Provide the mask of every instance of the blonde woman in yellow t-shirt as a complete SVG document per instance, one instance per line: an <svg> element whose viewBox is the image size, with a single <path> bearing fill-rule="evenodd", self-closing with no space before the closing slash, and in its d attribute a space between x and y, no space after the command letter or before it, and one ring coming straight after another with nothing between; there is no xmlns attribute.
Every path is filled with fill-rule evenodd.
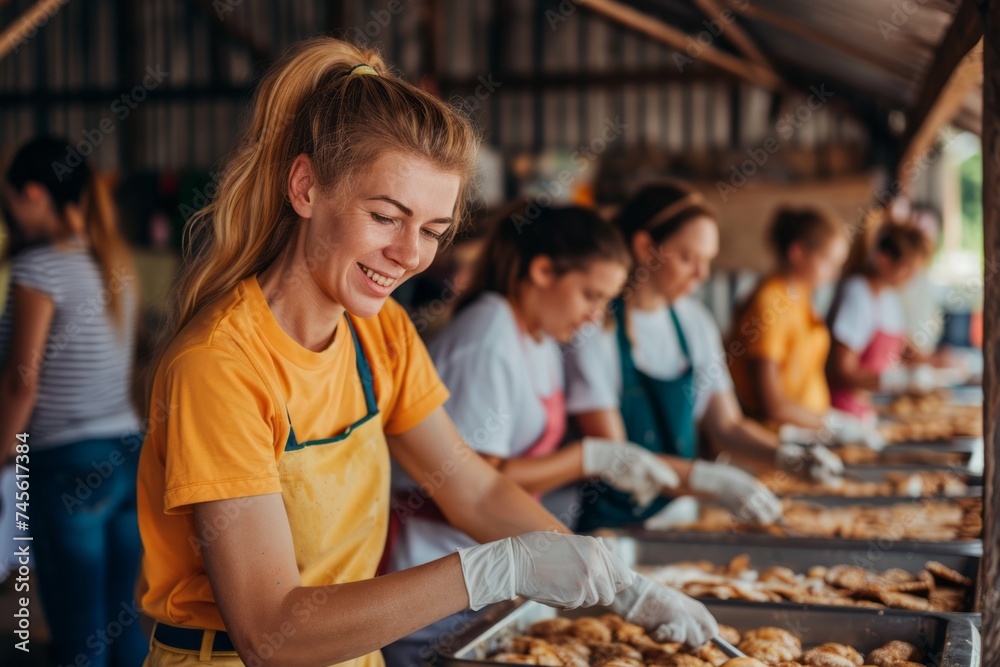
<svg viewBox="0 0 1000 667"><path fill-rule="evenodd" d="M138 468L138 513L145 552L137 594L142 611L156 621L145 667L192 664L381 665L380 647L455 612L521 596L563 607L607 604L661 640L701 644L718 630L703 605L636 575L594 538L573 536L526 493L469 449L442 407L448 397L410 321L389 296L395 287L426 268L461 220L478 144L469 123L441 101L393 76L377 54L325 37L300 45L269 72L260 85L251 124L224 171L215 200L192 222L187 257L173 297L171 336L151 380L148 431ZM375 578L388 523L390 456L419 483L450 523L482 543L412 569Z"/></svg>

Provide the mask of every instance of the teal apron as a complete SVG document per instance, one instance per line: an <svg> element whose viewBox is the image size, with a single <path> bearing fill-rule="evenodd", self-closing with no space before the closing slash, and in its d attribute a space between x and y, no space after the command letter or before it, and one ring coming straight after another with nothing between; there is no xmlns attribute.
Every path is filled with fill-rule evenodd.
<svg viewBox="0 0 1000 667"><path fill-rule="evenodd" d="M616 338L621 362L622 390L620 409L628 439L654 453L671 455L687 459L695 458L697 450L697 434L694 415L694 370L685 336L673 307L669 311L678 339L681 352L688 361L688 369L674 380L662 380L646 375L636 368L627 332L625 307L621 299L612 303L616 318ZM642 509L635 505L627 494L610 487L604 481L582 491L582 512L577 530L581 532L591 531L603 527L619 527L642 522L661 510L670 502L669 498L658 497L649 507Z"/></svg>

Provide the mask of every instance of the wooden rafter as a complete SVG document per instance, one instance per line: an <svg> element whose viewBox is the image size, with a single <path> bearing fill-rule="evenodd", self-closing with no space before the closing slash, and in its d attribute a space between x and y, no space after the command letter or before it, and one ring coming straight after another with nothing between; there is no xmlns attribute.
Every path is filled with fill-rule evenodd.
<svg viewBox="0 0 1000 667"><path fill-rule="evenodd" d="M761 7L753 3L741 2L737 0L726 0L727 4L735 11L745 16L764 22L803 39L809 42L822 45L834 51L848 55L861 61L882 68L889 68L890 64L884 56L876 52L858 47L834 36L779 13Z"/></svg>
<svg viewBox="0 0 1000 667"><path fill-rule="evenodd" d="M694 2L708 20L723 23L722 31L725 38L751 61L774 72L774 68L768 59L758 47L756 43L742 27L733 21L728 23L720 21L726 11L732 15L734 10L722 6L718 0L694 0Z"/></svg>
<svg viewBox="0 0 1000 667"><path fill-rule="evenodd" d="M50 17L56 14L62 5L66 4L67 0L40 0L36 4L27 9L21 16L0 33L0 59L4 58L20 44L26 40L33 30L38 30L37 26L42 25L46 22L44 17Z"/></svg>
<svg viewBox="0 0 1000 667"><path fill-rule="evenodd" d="M905 183L905 174L913 172L906 167L915 158L930 149L940 131L963 107L967 93L983 81L983 23L975 0L964 0L942 40L924 80L922 88L908 119L907 130L901 143L901 152L898 166Z"/></svg>
<svg viewBox="0 0 1000 667"><path fill-rule="evenodd" d="M781 79L770 69L753 62L749 62L718 49L710 44L705 45L695 40L695 38L656 18L615 0L584 0L581 6L659 41L682 53L698 54L696 60L700 60L731 73L746 81L770 90L783 90L787 88Z"/></svg>

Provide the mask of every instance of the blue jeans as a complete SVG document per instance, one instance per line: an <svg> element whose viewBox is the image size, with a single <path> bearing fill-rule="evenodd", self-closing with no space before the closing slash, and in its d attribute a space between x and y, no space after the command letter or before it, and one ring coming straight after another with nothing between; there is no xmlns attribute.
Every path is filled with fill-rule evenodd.
<svg viewBox="0 0 1000 667"><path fill-rule="evenodd" d="M139 454L138 435L131 434L127 437L85 440L30 453L30 526L37 578L31 587L38 592L53 639L53 657L62 665L76 665L80 656L85 656L92 667L140 667L149 646L140 627L134 594L141 553L136 507L136 479Z"/></svg>

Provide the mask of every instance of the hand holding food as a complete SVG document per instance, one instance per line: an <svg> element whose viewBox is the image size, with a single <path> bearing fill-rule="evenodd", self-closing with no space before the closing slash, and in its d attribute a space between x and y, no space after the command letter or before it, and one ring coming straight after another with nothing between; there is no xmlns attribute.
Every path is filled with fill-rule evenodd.
<svg viewBox="0 0 1000 667"><path fill-rule="evenodd" d="M637 575L632 586L620 592L611 605L611 609L627 621L641 627L657 642L677 642L690 647L698 647L716 635L719 629L714 618L703 604L672 588L655 583L644 576Z"/></svg>
<svg viewBox="0 0 1000 667"><path fill-rule="evenodd" d="M688 486L693 490L708 494L717 500L740 520L765 525L772 524L782 516L781 502L770 490L748 473L736 467L728 465L697 460L692 463Z"/></svg>
<svg viewBox="0 0 1000 667"><path fill-rule="evenodd" d="M582 442L583 473L589 477L600 477L616 488L630 494L638 506L646 507L665 490L677 488L680 484L680 480L676 472L667 464L651 452L633 443L586 437Z"/></svg>

